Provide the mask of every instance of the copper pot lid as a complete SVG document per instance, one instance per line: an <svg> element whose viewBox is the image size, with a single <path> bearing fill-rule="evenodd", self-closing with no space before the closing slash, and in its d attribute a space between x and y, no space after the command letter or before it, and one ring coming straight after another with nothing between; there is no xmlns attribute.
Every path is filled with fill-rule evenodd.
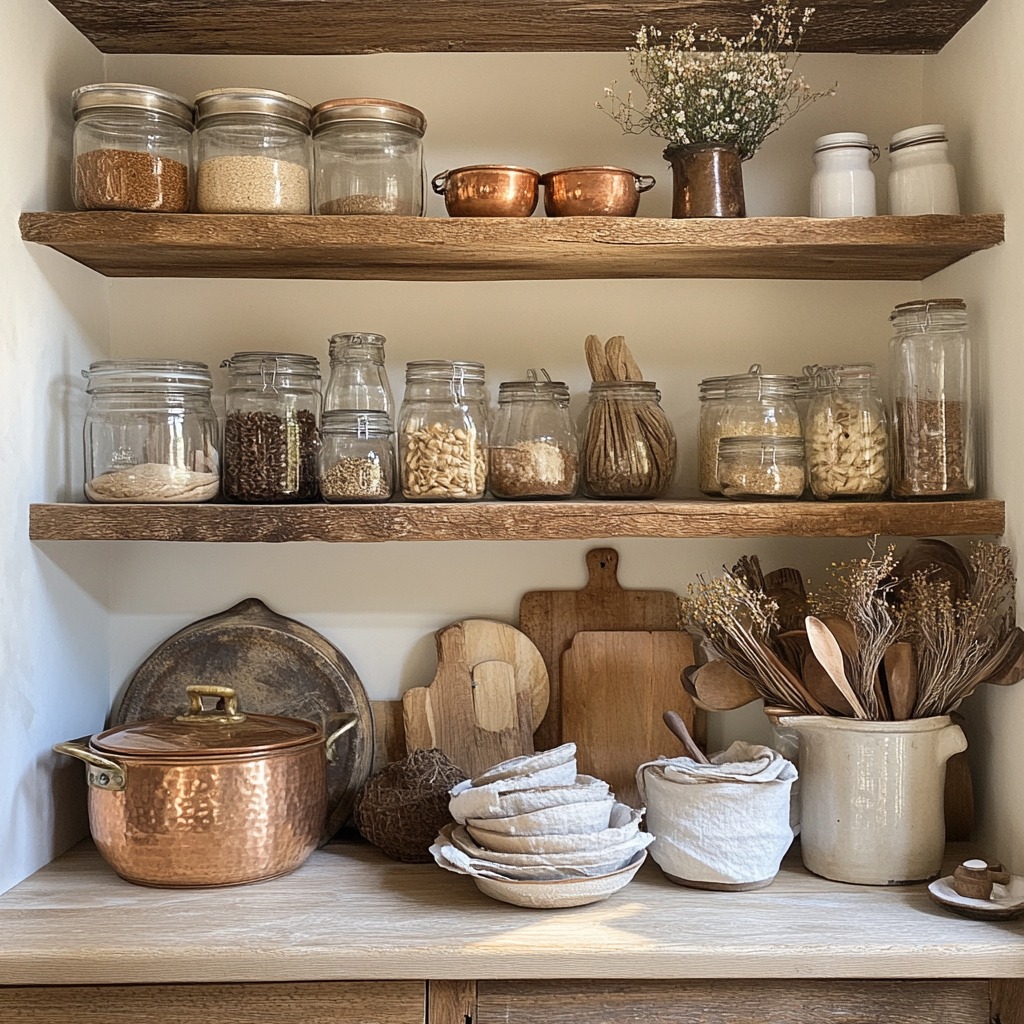
<svg viewBox="0 0 1024 1024"><path fill-rule="evenodd" d="M131 723L110 729L93 737L91 743L96 749L115 754L142 756L196 757L261 753L309 744L322 739L322 731L316 723L299 719L270 715L246 714L240 710L236 692L230 687L194 685L186 687L190 707L179 715ZM203 697L214 697L217 703L213 709L204 707Z"/></svg>

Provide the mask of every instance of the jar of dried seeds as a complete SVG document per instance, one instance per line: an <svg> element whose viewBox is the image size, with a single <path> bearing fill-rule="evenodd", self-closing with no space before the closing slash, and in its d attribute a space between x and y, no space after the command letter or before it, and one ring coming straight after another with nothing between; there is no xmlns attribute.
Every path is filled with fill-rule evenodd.
<svg viewBox="0 0 1024 1024"><path fill-rule="evenodd" d="M552 381L543 370L546 379L539 380L531 369L526 380L502 382L499 387L498 404L489 451L489 490L495 498L511 499L571 497L576 491L579 474L578 443L569 410L569 390L565 383Z"/></svg>
<svg viewBox="0 0 1024 1024"><path fill-rule="evenodd" d="M321 430L322 436L319 460L321 496L328 502L383 502L391 498L394 492L394 456L390 418L385 412L360 410L333 410L324 412Z"/></svg>
<svg viewBox="0 0 1024 1024"><path fill-rule="evenodd" d="M811 366L814 388L805 423L805 450L810 487L816 498L871 498L886 494L889 486L888 448L889 444L887 418L878 387L874 364Z"/></svg>
<svg viewBox="0 0 1024 1024"><path fill-rule="evenodd" d="M286 353L249 351L237 353L221 364L228 369L229 383L225 398L226 416L224 438L223 489L225 498L246 503L268 503L313 500L318 494L319 423L321 404L319 363L316 357Z"/></svg>
<svg viewBox="0 0 1024 1024"><path fill-rule="evenodd" d="M143 85L104 83L79 87L72 95L72 111L74 119L72 192L75 206L81 210L121 210L151 212L182 213L189 210L191 198L191 151L194 109L185 99L168 92Z"/></svg>
<svg viewBox="0 0 1024 1024"><path fill-rule="evenodd" d="M718 443L723 434L723 416L725 408L725 391L728 377L724 376L708 377L701 381L699 387L698 458L698 487L701 492L710 495L720 494L717 475Z"/></svg>
<svg viewBox="0 0 1024 1024"><path fill-rule="evenodd" d="M271 90L239 88L210 89L196 96L196 168L197 182L196 209L203 213L310 214L311 141L310 134L310 106L301 99Z"/></svg>
<svg viewBox="0 0 1024 1024"><path fill-rule="evenodd" d="M961 298L914 301L897 305L890 317L896 331L891 343L892 430L893 442L892 491L895 497L939 497L971 495L975 489L975 450L971 372L971 347L968 333L966 304Z"/></svg>
<svg viewBox="0 0 1024 1024"><path fill-rule="evenodd" d="M804 442L798 437L745 436L741 437L724 437L720 440L718 467L720 491L728 498L741 499L795 499L801 496L805 488Z"/></svg>
<svg viewBox="0 0 1024 1024"><path fill-rule="evenodd" d="M411 501L465 501L483 498L487 482L487 456L488 434L486 391L483 364L472 362L429 360L407 363L405 393L400 413L398 432L402 496Z"/></svg>
<svg viewBox="0 0 1024 1024"><path fill-rule="evenodd" d="M105 360L92 363L84 372L90 403L84 423L85 495L91 501L101 503L203 502L217 497L220 487L220 464L217 421L211 402L211 373L204 363L163 360Z"/></svg>

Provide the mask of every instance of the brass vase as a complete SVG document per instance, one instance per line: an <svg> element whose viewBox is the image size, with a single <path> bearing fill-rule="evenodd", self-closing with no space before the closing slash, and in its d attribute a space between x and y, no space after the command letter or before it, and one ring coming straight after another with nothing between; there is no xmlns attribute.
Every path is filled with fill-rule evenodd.
<svg viewBox="0 0 1024 1024"><path fill-rule="evenodd" d="M673 218L697 218L701 217L724 218L745 216L745 207L741 156L735 144L715 143L675 144L666 148L663 154L673 171Z"/></svg>

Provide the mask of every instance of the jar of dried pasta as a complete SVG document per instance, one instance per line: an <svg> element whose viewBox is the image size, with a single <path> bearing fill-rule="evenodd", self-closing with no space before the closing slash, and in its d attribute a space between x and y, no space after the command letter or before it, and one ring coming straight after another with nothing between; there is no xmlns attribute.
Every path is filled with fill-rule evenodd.
<svg viewBox="0 0 1024 1024"><path fill-rule="evenodd" d="M815 497L823 499L837 498L848 499L877 497L887 493L889 485L888 447L889 443L887 417L878 387L877 373L873 364L848 364L813 367L813 390L805 425L805 449L810 488Z"/></svg>
<svg viewBox="0 0 1024 1024"><path fill-rule="evenodd" d="M721 491L724 496L735 499L795 499L801 496L805 488L804 441L799 437L743 436L739 437L723 437L719 444L718 474Z"/></svg>

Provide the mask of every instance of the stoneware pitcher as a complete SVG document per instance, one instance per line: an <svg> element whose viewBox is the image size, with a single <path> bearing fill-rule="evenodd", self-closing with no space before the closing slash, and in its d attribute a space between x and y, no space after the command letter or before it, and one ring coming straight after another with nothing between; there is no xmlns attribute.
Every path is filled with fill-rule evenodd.
<svg viewBox="0 0 1024 1024"><path fill-rule="evenodd" d="M968 746L962 730L945 715L905 721L864 721L823 716L786 716L777 718L777 729L798 735L801 800L801 845L804 865L813 873L838 881L874 885L909 883L937 878L941 868L945 841L944 790L946 760Z"/></svg>

